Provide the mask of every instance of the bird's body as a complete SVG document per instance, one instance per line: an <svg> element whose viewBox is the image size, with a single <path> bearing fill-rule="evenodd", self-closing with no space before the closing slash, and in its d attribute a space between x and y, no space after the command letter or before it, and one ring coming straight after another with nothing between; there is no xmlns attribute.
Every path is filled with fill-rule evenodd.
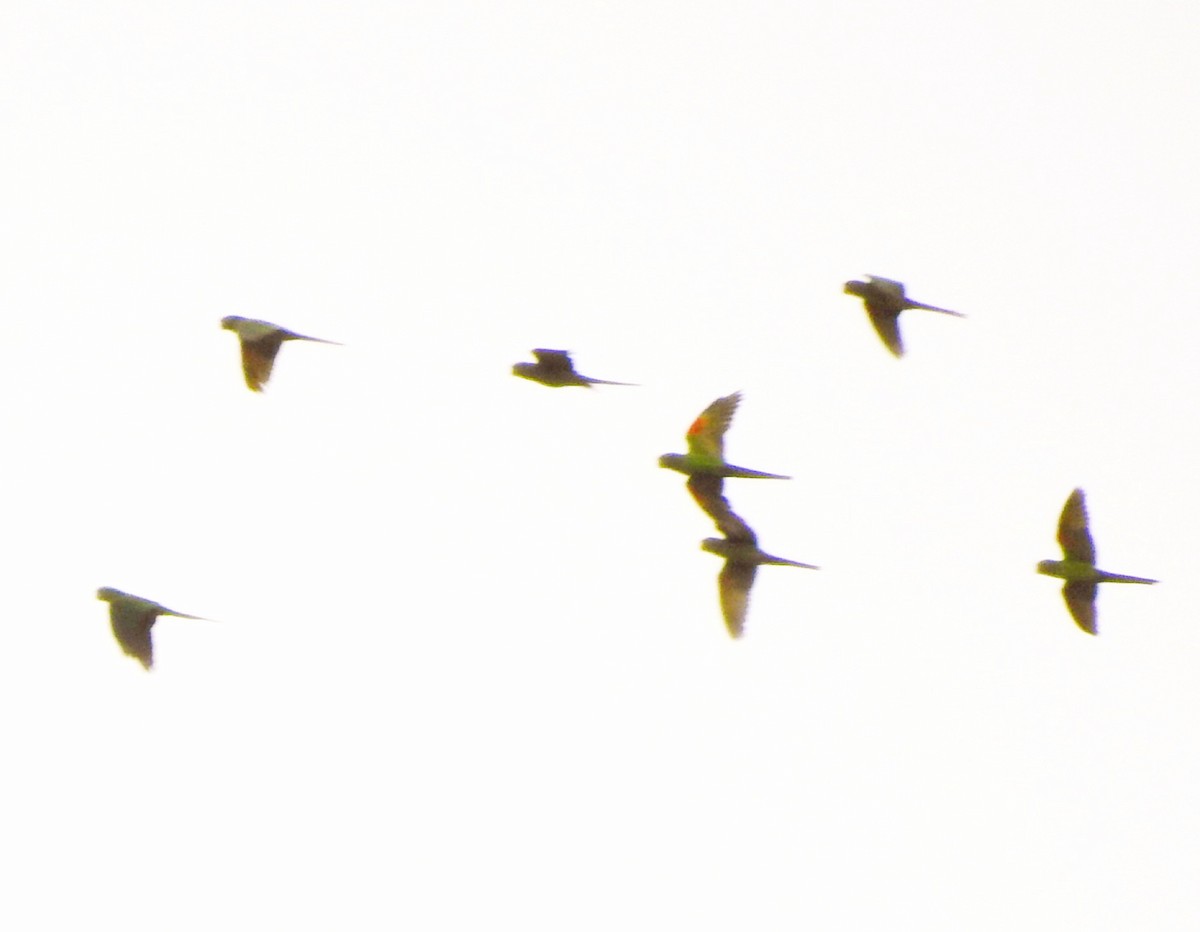
<svg viewBox="0 0 1200 932"><path fill-rule="evenodd" d="M845 283L844 292L862 298L871 323L887 348L898 358L905 352L899 330L898 319L902 310L921 309L959 317L966 317L962 313L910 300L905 293L905 287L901 282L876 276L867 276L867 281L850 281Z"/></svg>
<svg viewBox="0 0 1200 932"><path fill-rule="evenodd" d="M1082 489L1075 489L1068 498L1060 516L1058 531L1058 540L1063 551L1064 560L1041 560L1037 566L1038 573L1066 580L1063 589L1064 600L1074 620L1083 631L1093 635L1097 633L1095 602L1098 584L1104 582L1135 584L1155 584L1157 580L1108 572L1095 567L1095 550L1089 528L1084 494Z"/></svg>
<svg viewBox="0 0 1200 932"><path fill-rule="evenodd" d="M702 549L736 563L758 565L785 565L816 569L820 567L772 555L761 550L753 540L732 540L728 538L706 538L702 543Z"/></svg>
<svg viewBox="0 0 1200 932"><path fill-rule="evenodd" d="M680 472L691 477L704 476L722 478L753 478L786 479L790 477L746 468L727 463L723 451L723 438L732 420L733 415L741 399L740 392L716 400L698 416L689 428L686 435L688 450L686 454L672 453L665 454L658 459L660 467ZM721 490L718 484L717 493Z"/></svg>
<svg viewBox="0 0 1200 932"><path fill-rule="evenodd" d="M1158 580L1112 573L1097 569L1094 565L1072 560L1059 561L1053 560L1043 560L1038 563L1038 573L1063 579L1069 582L1080 582L1089 583L1110 582L1143 584L1154 584Z"/></svg>
<svg viewBox="0 0 1200 932"><path fill-rule="evenodd" d="M200 617L171 610L160 604L110 587L102 587L97 592L97 599L110 603L110 621L114 636L124 653L137 659L148 671L153 666L153 646L151 636L151 629L160 614L198 620L205 620Z"/></svg>
<svg viewBox="0 0 1200 932"><path fill-rule="evenodd" d="M694 477L699 476L708 476L722 478L754 478L789 479L792 477L754 470L722 462L714 462L704 457L694 457L688 454L671 454L663 454L658 461L660 466Z"/></svg>
<svg viewBox="0 0 1200 932"><path fill-rule="evenodd" d="M340 345L334 341L311 337L294 332L265 321L231 315L222 318L221 327L233 332L239 337L244 374L247 386L253 391L261 392L271 375L276 357L283 342L295 340Z"/></svg>
<svg viewBox="0 0 1200 932"><path fill-rule="evenodd" d="M576 372L568 351L538 348L531 351L537 361L536 363L522 362L515 363L512 368L513 375L553 387L565 387L576 386L589 388L596 384L629 386L633 384L590 378Z"/></svg>

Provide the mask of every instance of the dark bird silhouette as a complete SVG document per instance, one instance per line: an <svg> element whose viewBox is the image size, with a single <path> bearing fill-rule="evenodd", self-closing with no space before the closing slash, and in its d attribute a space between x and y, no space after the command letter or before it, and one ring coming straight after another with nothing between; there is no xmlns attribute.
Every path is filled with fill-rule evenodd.
<svg viewBox="0 0 1200 932"><path fill-rule="evenodd" d="M910 300L906 297L904 285L900 282L875 276L867 276L867 282L853 280L845 283L844 292L862 298L872 324L887 348L898 358L903 355L904 349L898 323L899 314L906 309L922 309L965 318L965 314Z"/></svg>
<svg viewBox="0 0 1200 932"><path fill-rule="evenodd" d="M230 315L223 318L221 322L222 328L232 331L239 337L246 385L253 391L261 392L271 375L276 357L284 341L296 340L341 345L333 341L302 335L265 321Z"/></svg>
<svg viewBox="0 0 1200 932"><path fill-rule="evenodd" d="M743 633L748 606L749 594L760 565L783 565L815 569L820 567L775 556L762 551L758 546L756 534L741 517L732 510L727 499L721 493L722 477L702 476L689 478L688 487L697 503L714 521L723 538L706 538L701 545L701 549L725 558L725 563L718 576L718 589L720 605L730 637L739 638Z"/></svg>
<svg viewBox="0 0 1200 932"><path fill-rule="evenodd" d="M590 387L595 384L631 386L633 383L618 382L596 379L581 375L577 372L567 351L540 348L532 350L537 363L519 362L513 365L512 370L514 375L552 387L562 387L575 386Z"/></svg>
<svg viewBox="0 0 1200 932"><path fill-rule="evenodd" d="M151 629L160 614L198 620L207 620L200 617L171 610L158 603L109 587L102 587L97 592L97 598L110 604L110 621L114 636L124 652L140 661L148 671L153 666L153 648L151 636Z"/></svg>
<svg viewBox="0 0 1200 932"><path fill-rule="evenodd" d="M1154 584L1157 580L1111 573L1095 568L1095 547L1089 530L1084 491L1077 488L1069 496L1060 515L1057 538L1064 555L1064 561L1045 560L1038 562L1037 571L1042 574L1064 579L1063 596L1073 619L1082 630L1093 635L1097 634L1097 623L1095 603L1099 582Z"/></svg>

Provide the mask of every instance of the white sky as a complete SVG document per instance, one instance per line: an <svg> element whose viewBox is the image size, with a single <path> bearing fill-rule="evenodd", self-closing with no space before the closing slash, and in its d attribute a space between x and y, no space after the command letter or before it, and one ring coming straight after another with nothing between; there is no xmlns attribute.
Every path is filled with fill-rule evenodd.
<svg viewBox="0 0 1200 932"><path fill-rule="evenodd" d="M6 752L0 920L6 928L241 929L1196 929L1200 842L1195 553L1197 448L1190 412L1196 394L1200 8L1188 3L737 3L9 3L0 6L1 155L3 528L9 625L0 662ZM758 575L744 641L727 639L716 602L718 560L697 548L714 530L657 455L682 450L685 427L715 397L741 389L745 398L726 443L732 462L795 476L794 482L728 483L729 498L771 552L823 566L821 573L767 567ZM1101 591L1099 638L1080 634L1036 561L1058 556L1054 522L1074 486L1086 488L1101 567L1165 581ZM970 316L905 315L906 359L891 359L841 283L866 272L904 280L912 296ZM119 652L94 589L113 585L218 622L160 621L152 675ZM246 391L223 315L257 316L346 346L286 345L264 396ZM642 387L552 391L508 375L533 345L572 349L581 372Z"/></svg>

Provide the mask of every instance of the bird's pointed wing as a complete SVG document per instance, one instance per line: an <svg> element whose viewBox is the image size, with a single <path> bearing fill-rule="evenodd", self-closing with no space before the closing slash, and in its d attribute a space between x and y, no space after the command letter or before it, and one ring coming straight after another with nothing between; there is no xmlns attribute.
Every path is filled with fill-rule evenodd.
<svg viewBox="0 0 1200 932"><path fill-rule="evenodd" d="M283 334L275 331L253 340L242 335L240 341L244 374L247 385L252 391L261 392L271 375L275 359L284 338Z"/></svg>
<svg viewBox="0 0 1200 932"><path fill-rule="evenodd" d="M1095 565L1095 549L1088 527L1088 520L1083 489L1075 489L1067 499L1060 517L1057 538L1067 559Z"/></svg>
<svg viewBox="0 0 1200 932"><path fill-rule="evenodd" d="M725 538L731 541L746 542L757 545L756 535L743 519L734 512L723 494L723 478L719 476L705 475L695 475L688 478L687 486L694 499L701 509L713 519L717 528Z"/></svg>
<svg viewBox="0 0 1200 932"><path fill-rule="evenodd" d="M1097 634L1095 601L1097 590L1096 582L1078 581L1069 581L1064 585L1063 592L1064 599L1069 610L1077 625L1084 631L1093 635Z"/></svg>
<svg viewBox="0 0 1200 932"><path fill-rule="evenodd" d="M735 639L741 637L744 627L748 605L749 593L757 571L757 565L750 563L738 563L727 560L718 577L719 596L722 613L730 636Z"/></svg>
<svg viewBox="0 0 1200 932"><path fill-rule="evenodd" d="M880 298L894 303L897 307L905 301L905 286L901 282L878 276L867 275L867 281Z"/></svg>
<svg viewBox="0 0 1200 932"><path fill-rule="evenodd" d="M689 477L686 484L688 490L700 508L714 520L719 525L721 515L730 510L728 502L723 495L723 476L697 474Z"/></svg>
<svg viewBox="0 0 1200 932"><path fill-rule="evenodd" d="M689 428L686 435L689 452L694 455L723 461L723 439L741 399L740 393L736 393L719 398L707 407L696 419Z"/></svg>
<svg viewBox="0 0 1200 932"><path fill-rule="evenodd" d="M156 611L122 599L110 603L110 620L113 633L124 653L139 660L147 670L151 669L153 662L153 650L151 636L151 629L156 618Z"/></svg>
<svg viewBox="0 0 1200 932"><path fill-rule="evenodd" d="M574 374L575 370L568 351L545 349L538 348L531 352L537 360L540 367L548 374Z"/></svg>
<svg viewBox="0 0 1200 932"><path fill-rule="evenodd" d="M871 323L885 345L893 355L899 358L903 356L904 350L902 339L899 328L899 315L879 309L872 301L868 300L867 309Z"/></svg>

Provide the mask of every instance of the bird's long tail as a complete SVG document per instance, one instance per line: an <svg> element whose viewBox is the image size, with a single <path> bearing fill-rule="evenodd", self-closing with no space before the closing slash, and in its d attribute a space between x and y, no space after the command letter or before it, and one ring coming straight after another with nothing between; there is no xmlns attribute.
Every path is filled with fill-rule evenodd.
<svg viewBox="0 0 1200 932"><path fill-rule="evenodd" d="M926 304L918 302L909 301L906 306L908 309L922 309L964 318L967 316L963 313Z"/></svg>
<svg viewBox="0 0 1200 932"><path fill-rule="evenodd" d="M813 569L816 570L821 568L818 566L791 560L763 553L760 560L761 564L776 565L782 565Z"/></svg>
<svg viewBox="0 0 1200 932"><path fill-rule="evenodd" d="M299 340L313 342L318 342L326 344L342 346L343 344L339 342L295 333L290 333L283 339L290 340Z"/></svg>
<svg viewBox="0 0 1200 932"><path fill-rule="evenodd" d="M1132 583L1130 584L1156 584L1158 580L1111 573L1099 571L1098 581L1103 582Z"/></svg>
<svg viewBox="0 0 1200 932"><path fill-rule="evenodd" d="M790 480L792 477L753 470L731 465L727 465L721 475L730 478L752 478L775 479L783 479Z"/></svg>
<svg viewBox="0 0 1200 932"><path fill-rule="evenodd" d="M586 382L590 384L596 384L611 385L635 387L639 387L637 383L628 383L590 378L591 377L584 377Z"/></svg>
<svg viewBox="0 0 1200 932"><path fill-rule="evenodd" d="M161 614L177 617L181 617L186 619L211 621L213 619L209 619L202 616L196 616L192 615L169 610L164 610Z"/></svg>

